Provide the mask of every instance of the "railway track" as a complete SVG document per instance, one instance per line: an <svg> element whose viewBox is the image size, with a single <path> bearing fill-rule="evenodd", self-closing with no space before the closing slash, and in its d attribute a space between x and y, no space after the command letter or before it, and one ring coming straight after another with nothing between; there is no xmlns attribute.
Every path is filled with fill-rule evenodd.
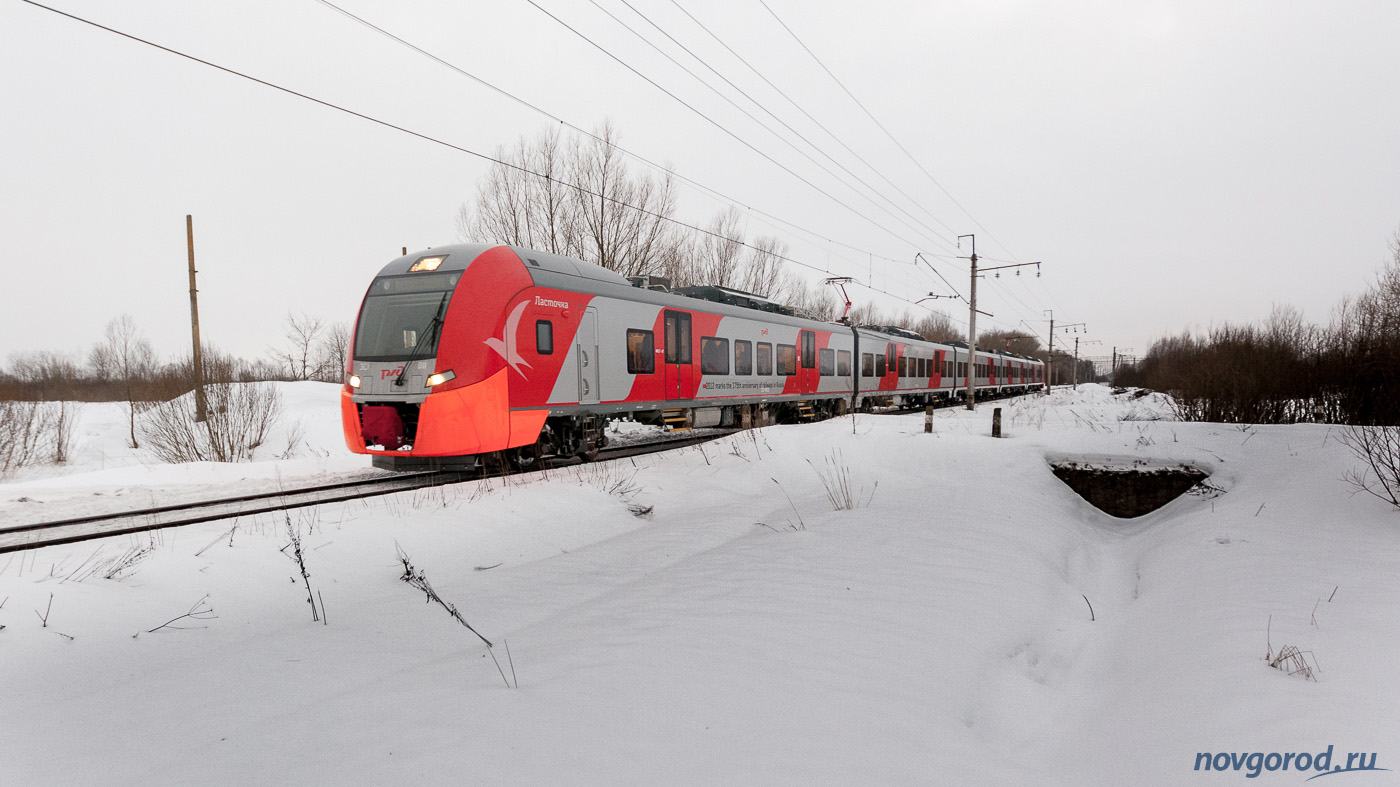
<svg viewBox="0 0 1400 787"><path fill-rule="evenodd" d="M232 518L448 485L481 479L485 476L480 470L466 471L428 471L348 481L135 510L10 526L0 526L0 553ZM689 446L726 436L737 430L715 432L602 449L596 461L622 458ZM560 460L551 465L568 463Z"/></svg>

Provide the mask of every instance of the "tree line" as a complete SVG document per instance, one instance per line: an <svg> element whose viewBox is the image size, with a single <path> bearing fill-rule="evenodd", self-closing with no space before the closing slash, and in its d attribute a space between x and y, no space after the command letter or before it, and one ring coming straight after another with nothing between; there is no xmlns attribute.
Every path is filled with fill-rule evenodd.
<svg viewBox="0 0 1400 787"><path fill-rule="evenodd" d="M1185 331L1158 339L1138 364L1118 372L1117 384L1144 387L1170 393L1180 417L1189 420L1261 424L1311 422L1369 425L1400 425L1400 235L1399 231L1389 244L1390 257L1372 282L1360 296L1346 298L1334 308L1327 325L1310 324L1296 308L1276 305L1268 319L1258 324L1225 323L1202 332Z"/></svg>

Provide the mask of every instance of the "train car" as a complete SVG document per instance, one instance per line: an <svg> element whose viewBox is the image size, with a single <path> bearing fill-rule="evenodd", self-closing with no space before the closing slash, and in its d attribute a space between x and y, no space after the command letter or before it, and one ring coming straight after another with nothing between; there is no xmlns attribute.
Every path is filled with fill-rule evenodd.
<svg viewBox="0 0 1400 787"><path fill-rule="evenodd" d="M670 289L653 278L629 280L596 265L517 247L464 244L431 249L390 261L371 282L357 318L342 402L342 421L348 447L386 468L470 466L482 455L501 452L516 466L526 467L549 455L593 456L605 443L605 421L620 414L673 427L747 425L777 418L810 419L878 403L915 404L956 397L958 348L933 344L900 329L866 329L808 319L751 294L718 287ZM988 396L1000 388L988 381L978 393Z"/></svg>

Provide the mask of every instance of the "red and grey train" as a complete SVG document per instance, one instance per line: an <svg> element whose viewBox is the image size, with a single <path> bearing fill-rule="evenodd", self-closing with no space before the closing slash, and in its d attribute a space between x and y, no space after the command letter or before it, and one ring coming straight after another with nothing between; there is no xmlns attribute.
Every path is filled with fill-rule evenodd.
<svg viewBox="0 0 1400 787"><path fill-rule="evenodd" d="M371 283L357 319L342 406L343 429L350 451L373 455L375 467L472 466L480 455L502 452L519 467L550 455L592 456L604 443L607 418L624 416L672 426L722 426L829 415L873 405L923 405L964 396L969 368L966 345L934 343L899 328L857 327L805 318L756 296L720 287L668 289L654 278L628 279L601 267L565 257L502 245L465 244L440 247L392 260ZM972 369L977 397L1022 393L1043 387L1043 362L1029 357L978 350Z"/></svg>

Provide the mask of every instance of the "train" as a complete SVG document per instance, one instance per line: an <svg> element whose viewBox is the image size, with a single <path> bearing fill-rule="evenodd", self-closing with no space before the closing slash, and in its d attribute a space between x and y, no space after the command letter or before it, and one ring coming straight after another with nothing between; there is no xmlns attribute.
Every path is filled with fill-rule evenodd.
<svg viewBox="0 0 1400 787"><path fill-rule="evenodd" d="M606 443L606 422L625 417L674 429L757 425L818 419L877 406L921 406L965 398L968 373L977 399L1026 393L1044 388L1045 370L1041 360L1006 352L978 350L971 359L965 343L934 343L900 327L855 325L812 319L765 298L723 286L673 288L656 276L629 277L577 259L507 245L457 244L406 254L386 264L369 285L354 327L340 406L345 440L351 452L371 455L373 466L395 470L473 467L490 455L525 469L550 456L593 458Z"/></svg>

